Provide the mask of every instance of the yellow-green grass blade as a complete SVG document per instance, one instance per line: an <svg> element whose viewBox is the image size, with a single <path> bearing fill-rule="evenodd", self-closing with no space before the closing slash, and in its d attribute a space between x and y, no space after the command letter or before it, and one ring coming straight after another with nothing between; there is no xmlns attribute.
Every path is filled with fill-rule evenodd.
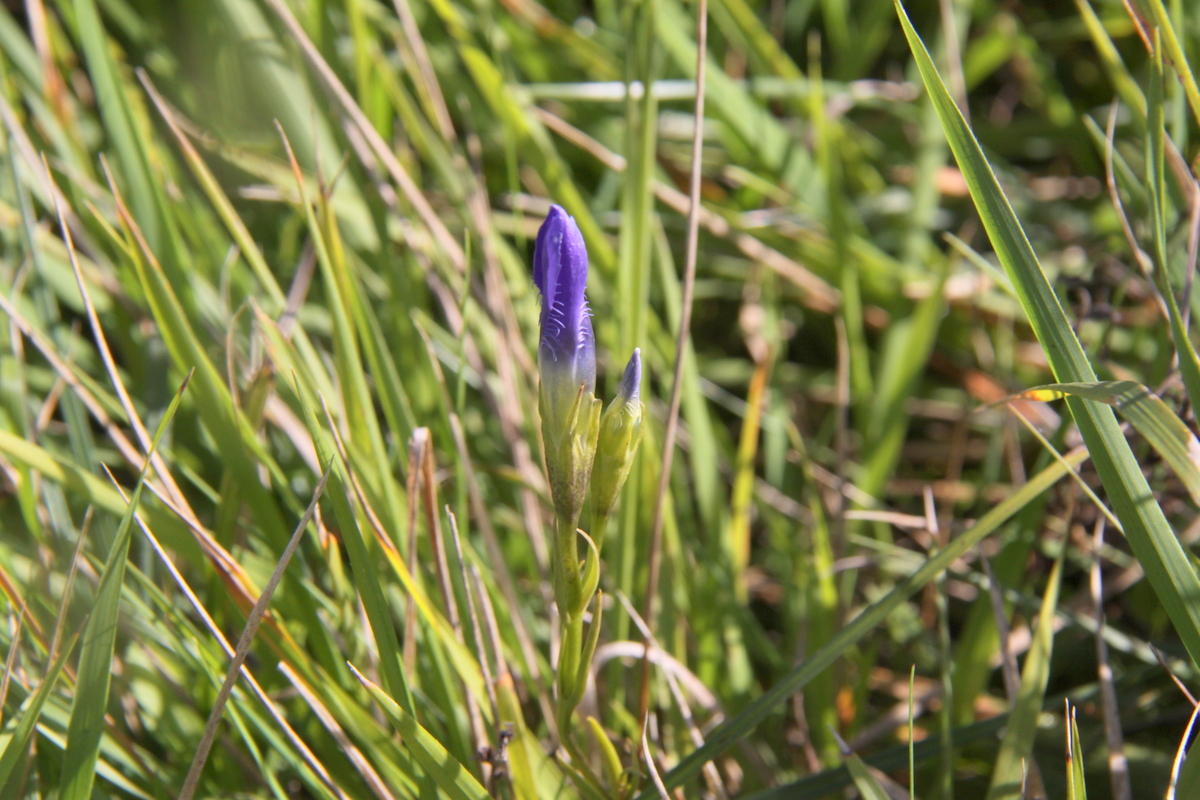
<svg viewBox="0 0 1200 800"><path fill-rule="evenodd" d="M1200 442L1180 417L1169 408L1166 403L1148 388L1136 382L1122 380L1087 383L1049 384L1024 392L1021 396L1041 400L1047 400L1072 395L1111 405L1143 436L1175 472L1194 501L1200 506Z"/></svg>
<svg viewBox="0 0 1200 800"><path fill-rule="evenodd" d="M0 454L20 467L36 471L43 479L51 481L60 486L74 498L94 505L115 515L123 514L127 506L120 494L99 477L23 438L0 429ZM164 538L174 548L185 548L189 552L195 552L185 543L190 537L180 522L157 505L141 509L155 528L164 531Z"/></svg>
<svg viewBox="0 0 1200 800"><path fill-rule="evenodd" d="M930 56L899 2L895 5L926 88L937 108L950 144L996 252L1010 278L1037 337L1045 351L1055 377L1062 382L1094 382L1097 378L1013 211L981 149L943 83ZM1200 658L1200 606L1193 599L1200 596L1200 583L1130 449L1110 407L1071 396L1066 401L1133 550L1193 659Z"/></svg>
<svg viewBox="0 0 1200 800"><path fill-rule="evenodd" d="M1083 756L1078 727L1074 708L1068 704L1067 749L1068 766L1067 771L1067 800L1086 800L1087 797Z"/></svg>
<svg viewBox="0 0 1200 800"><path fill-rule="evenodd" d="M842 757L862 800L890 800L890 796L860 757L838 736L835 730L834 735L837 739Z"/></svg>
<svg viewBox="0 0 1200 800"><path fill-rule="evenodd" d="M350 273L347 254L331 206L322 202L320 220L306 196L298 164L293 157L292 164L305 216L324 282L334 326L334 360L350 435L346 446L365 454L364 460L370 468L357 471L372 497L374 507L383 513L394 536L402 537L404 516L396 502L403 490L391 480L386 451L363 368L355 326L351 320L362 316L356 312L361 303L354 278ZM292 152L285 135L285 145L291 158Z"/></svg>
<svg viewBox="0 0 1200 800"><path fill-rule="evenodd" d="M404 710L379 687L366 678L351 665L351 669L366 688L392 724L402 736L408 748L435 783L452 800L490 800L490 796L463 765L455 759L436 739L417 723L415 718Z"/></svg>
<svg viewBox="0 0 1200 800"><path fill-rule="evenodd" d="M712 68L707 73L706 99L718 115L725 120L738 139L745 144L761 166L774 175L780 175L791 158L800 166L785 184L802 187L811 177L811 164L804 149L792 147L792 137L774 116L719 68ZM664 0L658 4L656 25L658 37L664 49L685 75L694 76L697 55L695 38L690 34L695 24L680 4L674 0Z"/></svg>
<svg viewBox="0 0 1200 800"><path fill-rule="evenodd" d="M1019 691L1010 714L1008 725L994 764L987 800L1004 800L1021 797L1024 777L1028 769L1027 762L1031 757L1038 718L1042 711L1053 647L1054 619L1058 598L1062 568L1061 556L1053 567L1044 596L1032 645L1026 657Z"/></svg>
<svg viewBox="0 0 1200 800"><path fill-rule="evenodd" d="M975 525L929 559L915 572L849 622L827 643L737 715L710 733L704 746L694 751L662 778L669 789L677 786L698 773L702 765L733 745L752 730L781 704L790 698L884 620L897 607L935 578L954 561L995 531L1013 515L1068 473L1068 465L1077 467L1086 457L1086 451L1078 450L1065 455L1065 462L1053 462L1010 496L979 518ZM637 800L651 800L652 790L640 794Z"/></svg>
<svg viewBox="0 0 1200 800"><path fill-rule="evenodd" d="M1172 20L1162 0L1148 0L1155 23L1162 36L1162 43L1183 86L1189 104L1198 122L1200 122L1200 87L1191 69Z"/></svg>
<svg viewBox="0 0 1200 800"><path fill-rule="evenodd" d="M133 210L152 247L157 251L163 242L165 221L160 215L160 205L156 196L155 181L150 169L143 138L136 128L116 63L112 59L111 46L94 0L75 0L73 6L82 52L86 60L90 78L97 94L97 106L130 193Z"/></svg>
<svg viewBox="0 0 1200 800"><path fill-rule="evenodd" d="M1102 22L1088 0L1074 0L1081 18L1112 84L1121 100L1133 109L1139 124L1144 124L1147 115L1146 98L1126 66Z"/></svg>
<svg viewBox="0 0 1200 800"><path fill-rule="evenodd" d="M1171 332L1179 363L1179 370L1187 393L1194 406L1200 400L1200 362L1182 316L1172 284L1170 262L1167 250L1167 230L1168 202L1166 192L1166 138L1163 91L1165 78L1163 68L1161 43L1156 35L1156 48L1152 58L1153 67L1148 98L1149 117L1146 143L1150 197L1151 254L1153 258L1158 287L1166 302Z"/></svg>
<svg viewBox="0 0 1200 800"><path fill-rule="evenodd" d="M327 485L327 497L333 505L336 519L347 551L357 586L379 653L380 669L384 683L391 693L398 695L410 713L414 707L411 693L400 657L400 648L391 614L375 562L363 537L349 499L345 468L329 443L311 404L297 382L295 392L303 407L303 416L321 463L335 462Z"/></svg>
<svg viewBox="0 0 1200 800"><path fill-rule="evenodd" d="M86 800L91 794L108 700L122 589L132 530L133 517L139 503L149 462L175 414L192 373L189 372L159 423L133 493L122 517L105 563L83 638L60 781L60 797L64 800Z"/></svg>
<svg viewBox="0 0 1200 800"><path fill-rule="evenodd" d="M328 117L317 110L328 107L314 96L305 78L290 63L284 48L259 4L251 0L217 0L210 4L215 15L220 18L229 32L233 45L243 54L245 71L241 79L260 87L260 95L269 105L268 119L277 118L293 138L299 160L310 171L318 164L331 171L340 161L342 154ZM372 251L379 250L380 239L360 190L350 175L342 175L332 190L340 219L355 245Z"/></svg>
<svg viewBox="0 0 1200 800"><path fill-rule="evenodd" d="M14 769L26 753L46 702L50 696L57 679L74 647L78 634L76 634L67 643L53 664L43 677L40 685L29 697L8 731L8 739L3 750L0 754L0 787L6 791Z"/></svg>

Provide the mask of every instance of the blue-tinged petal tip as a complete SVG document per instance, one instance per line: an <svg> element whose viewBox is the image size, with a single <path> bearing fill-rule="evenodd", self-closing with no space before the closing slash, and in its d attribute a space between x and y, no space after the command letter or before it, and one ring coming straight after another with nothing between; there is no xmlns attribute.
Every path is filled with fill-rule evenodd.
<svg viewBox="0 0 1200 800"><path fill-rule="evenodd" d="M636 402L640 399L640 387L642 375L642 367L640 353L640 348L635 348L626 366L618 391L619 396L625 403Z"/></svg>

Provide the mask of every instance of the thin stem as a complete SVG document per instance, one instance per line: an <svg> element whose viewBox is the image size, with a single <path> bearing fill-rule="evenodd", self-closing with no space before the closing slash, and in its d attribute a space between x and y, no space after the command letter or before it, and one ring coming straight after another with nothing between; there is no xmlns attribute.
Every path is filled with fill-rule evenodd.
<svg viewBox="0 0 1200 800"><path fill-rule="evenodd" d="M649 565L649 575L643 617L652 632L655 616L655 605L661 566L662 539L666 496L671 472L681 399L682 378L694 296L700 210L701 160L702 156L707 36L707 0L698 0L697 16L698 20L696 88L687 228L685 268L680 322L677 338L673 377L662 455L662 463L654 508ZM640 727L645 728L649 707L650 639L643 636L644 647L641 670L639 712Z"/></svg>

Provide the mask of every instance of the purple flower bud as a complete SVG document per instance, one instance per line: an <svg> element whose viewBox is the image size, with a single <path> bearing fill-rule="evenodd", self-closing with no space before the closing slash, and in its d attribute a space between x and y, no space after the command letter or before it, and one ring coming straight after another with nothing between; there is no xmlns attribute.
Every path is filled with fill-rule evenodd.
<svg viewBox="0 0 1200 800"><path fill-rule="evenodd" d="M540 407L548 477L561 531L566 532L562 548L564 555L574 546L575 528L586 496L593 463L601 404L594 397L596 369L594 334L585 295L588 266L587 251L577 224L561 207L554 205L539 231L534 252L534 281L542 295L538 358L541 383Z"/></svg>
<svg viewBox="0 0 1200 800"><path fill-rule="evenodd" d="M534 281L543 296L540 320L539 366L544 390L557 412L570 408L582 384L586 393L594 392L596 371L594 334L585 294L588 270L588 259L585 245L577 224L559 205L553 205L537 236L534 254Z"/></svg>

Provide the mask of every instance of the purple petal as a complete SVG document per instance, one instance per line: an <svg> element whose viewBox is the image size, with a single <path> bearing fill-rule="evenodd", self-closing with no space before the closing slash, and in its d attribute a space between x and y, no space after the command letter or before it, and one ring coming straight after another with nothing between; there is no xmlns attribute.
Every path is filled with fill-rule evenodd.
<svg viewBox="0 0 1200 800"><path fill-rule="evenodd" d="M585 295L588 267L586 247L577 224L560 206L554 205L539 231L535 245L533 278L542 295L541 330L539 354L543 370L552 369L557 376L588 384L589 391L594 387L595 355L592 328Z"/></svg>

